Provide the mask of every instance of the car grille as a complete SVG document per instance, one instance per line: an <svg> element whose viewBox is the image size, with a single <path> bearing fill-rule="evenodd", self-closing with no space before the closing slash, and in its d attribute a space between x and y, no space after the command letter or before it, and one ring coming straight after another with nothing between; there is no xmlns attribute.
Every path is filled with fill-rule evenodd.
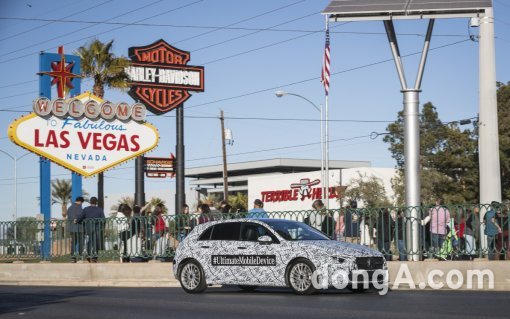
<svg viewBox="0 0 510 319"><path fill-rule="evenodd" d="M356 265L358 270L372 270L383 269L384 263L384 258L382 257L357 257L356 260Z"/></svg>

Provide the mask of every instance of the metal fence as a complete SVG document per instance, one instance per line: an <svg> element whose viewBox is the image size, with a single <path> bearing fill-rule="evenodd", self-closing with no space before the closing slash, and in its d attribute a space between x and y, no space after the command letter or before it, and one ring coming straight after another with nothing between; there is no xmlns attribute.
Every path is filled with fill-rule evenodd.
<svg viewBox="0 0 510 319"><path fill-rule="evenodd" d="M489 259L510 259L510 247L508 215L508 207L499 207L493 208L489 205L451 205L453 206L366 208L358 209L348 208L326 211L291 211L267 212L269 218L273 218L302 221L316 228L336 240L364 245L380 251L390 260L405 260L409 254L418 254L421 259L436 258L447 260L489 256ZM30 259L35 260L41 259L45 227L50 227L50 259L56 261L70 261L74 258L79 259L137 261L156 259L170 261L180 241L198 224L214 220L239 218L246 217L247 212L226 215L218 213L203 215L194 215L162 216L161 220L154 216L138 216L123 218L87 219L78 225L68 220L0 222L0 260ZM418 231L419 247L408 247L413 230ZM418 210L418 219L410 217L413 210ZM495 218L482 218L486 214Z"/></svg>

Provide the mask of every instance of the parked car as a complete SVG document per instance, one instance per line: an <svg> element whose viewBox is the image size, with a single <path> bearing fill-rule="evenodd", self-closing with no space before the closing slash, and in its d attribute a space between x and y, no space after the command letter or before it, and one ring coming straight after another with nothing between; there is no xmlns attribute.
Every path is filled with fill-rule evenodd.
<svg viewBox="0 0 510 319"><path fill-rule="evenodd" d="M199 293L205 290L208 285L236 285L245 290L253 290L260 286L289 287L297 294L310 294L315 292L317 288L313 283L313 274L317 269L323 271L315 278L321 278L322 284L326 280L326 288L340 280L348 284L348 288L363 290L362 284L380 283L387 278L387 270L386 261L381 253L364 246L332 240L321 232L301 222L275 219L235 219L231 220L215 221L199 225L177 247L173 268L175 277L179 280L183 289L189 293ZM345 275L334 278L330 275L339 272ZM363 270L367 276L356 276Z"/></svg>

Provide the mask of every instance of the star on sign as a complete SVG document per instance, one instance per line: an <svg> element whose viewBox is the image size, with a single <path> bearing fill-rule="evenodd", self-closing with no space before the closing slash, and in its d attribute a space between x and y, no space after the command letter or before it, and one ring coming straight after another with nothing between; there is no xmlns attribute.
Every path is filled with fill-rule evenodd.
<svg viewBox="0 0 510 319"><path fill-rule="evenodd" d="M81 78L81 75L73 74L72 72L75 62L67 63L66 64L65 57L62 46L58 48L58 53L61 57L61 60L57 62L58 61L51 62L51 67L52 71L46 72L41 72L37 74L42 75L48 75L54 78L52 79L51 85L57 84L57 92L59 98L64 98L68 90L74 88L72 81L73 78Z"/></svg>

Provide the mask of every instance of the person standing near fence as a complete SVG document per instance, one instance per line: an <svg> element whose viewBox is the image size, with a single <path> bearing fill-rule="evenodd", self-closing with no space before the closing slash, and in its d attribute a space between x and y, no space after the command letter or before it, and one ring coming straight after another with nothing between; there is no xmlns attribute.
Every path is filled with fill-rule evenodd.
<svg viewBox="0 0 510 319"><path fill-rule="evenodd" d="M143 252L143 241L145 238L146 225L146 220L141 214L142 210L146 207L141 208L138 204L133 207L133 214L131 218L130 225L130 230L129 237L127 241L127 254L130 258L130 262L143 261L141 257Z"/></svg>
<svg viewBox="0 0 510 319"><path fill-rule="evenodd" d="M396 232L397 238L396 238L398 253L399 251L399 260L402 261L407 261L407 252L405 242L405 222L404 211L400 208L397 213L397 220L396 224L397 228Z"/></svg>
<svg viewBox="0 0 510 319"><path fill-rule="evenodd" d="M177 228L178 236L177 240L180 242L178 243L182 242L189 233L193 228L194 224L193 226L194 219L191 218L189 212L189 207L187 204L183 204L182 213L176 216L175 216Z"/></svg>
<svg viewBox="0 0 510 319"><path fill-rule="evenodd" d="M346 242L355 243L359 242L358 238L360 233L360 222L361 222L359 214L357 210L357 200L351 200L345 209L344 222L344 237Z"/></svg>
<svg viewBox="0 0 510 319"><path fill-rule="evenodd" d="M247 218L269 218L268 214L267 213L263 208L263 202L259 199L255 199L254 202L254 208L248 211Z"/></svg>
<svg viewBox="0 0 510 319"><path fill-rule="evenodd" d="M128 217L131 217L132 210L130 206L126 204L121 204L116 215L116 219L115 220L117 225L117 229L121 246L120 252L121 256L121 262L125 262L129 261L129 257L127 255L127 241L130 236L129 224Z"/></svg>
<svg viewBox="0 0 510 319"><path fill-rule="evenodd" d="M467 254L471 256L475 256L476 254L477 244L476 244L479 238L480 223L479 214L479 206L474 207L472 211L468 211L468 215L466 219L466 225L464 234L465 244L465 249Z"/></svg>
<svg viewBox="0 0 510 319"><path fill-rule="evenodd" d="M77 219L79 218L82 213L82 205L84 201L83 197L79 196L71 206L67 209L68 228L71 238L71 262L76 263L77 259L81 255L83 247L83 230L82 225L77 223Z"/></svg>
<svg viewBox="0 0 510 319"><path fill-rule="evenodd" d="M232 208L232 207L227 201L223 200L220 204L220 210L222 217L222 219L227 219L231 218L230 216L230 212Z"/></svg>
<svg viewBox="0 0 510 319"><path fill-rule="evenodd" d="M344 240L345 224L345 215L344 211L340 211L337 218L335 225L335 233L336 237L335 239L339 241L343 241Z"/></svg>
<svg viewBox="0 0 510 319"><path fill-rule="evenodd" d="M484 217L485 225L485 235L487 236L488 258L490 260L496 260L496 236L502 231L496 220L496 213L500 205L498 202L494 201L491 204L491 210L487 211Z"/></svg>
<svg viewBox="0 0 510 319"><path fill-rule="evenodd" d="M335 224L334 218L328 213L322 200L315 200L312 205L312 207L315 211L311 212L311 214L303 221L307 224L321 231L331 238L334 236Z"/></svg>
<svg viewBox="0 0 510 319"><path fill-rule="evenodd" d="M387 261L392 261L392 253L390 249L391 243L393 239L394 223L392 219L388 209L384 209L378 213L376 224L376 233L378 250L382 253Z"/></svg>
<svg viewBox="0 0 510 319"><path fill-rule="evenodd" d="M164 207L163 203L158 203L155 208L153 213L154 217L153 223L154 221L154 226L153 241L155 244L154 256L159 256L163 255L166 251L166 237L165 237L167 229L165 221L163 217Z"/></svg>
<svg viewBox="0 0 510 319"><path fill-rule="evenodd" d="M99 200L95 197L90 197L90 206L84 208L77 220L77 223L84 223L85 239L85 244L87 251L87 260L90 262L96 263L98 258L98 252L101 248L101 244L103 240L102 231L105 220L105 217L103 208L97 206Z"/></svg>
<svg viewBox="0 0 510 319"><path fill-rule="evenodd" d="M422 221L422 225L427 225L430 221L431 243L435 254L440 251L446 236L447 232L447 226L450 222L450 213L448 209L443 205L443 200L440 198L438 198L435 203L436 205L429 210L429 215Z"/></svg>

